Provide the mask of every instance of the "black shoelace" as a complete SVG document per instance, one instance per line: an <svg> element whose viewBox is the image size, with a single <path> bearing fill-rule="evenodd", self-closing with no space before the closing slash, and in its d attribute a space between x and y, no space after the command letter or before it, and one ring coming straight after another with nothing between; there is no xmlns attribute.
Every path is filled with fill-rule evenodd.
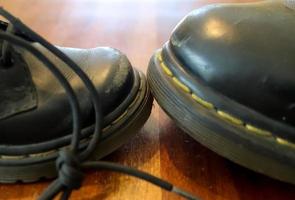
<svg viewBox="0 0 295 200"><path fill-rule="evenodd" d="M71 139L70 148L66 150L61 150L56 160L56 169L58 173L58 178L52 182L38 199L44 200L53 199L58 194L62 192L61 199L65 200L69 198L74 189L78 189L81 185L84 177L83 170L85 169L108 170L127 174L147 181L169 191L191 200L198 200L191 194L182 190L163 180L147 173L132 168L109 162L99 161L87 161L87 159L93 151L101 137L102 121L100 102L100 97L96 89L86 74L81 69L78 65L56 47L52 45L25 25L18 19L2 8L0 6L0 14L8 20L12 25L5 31L0 31L0 40L6 41L2 45L2 55L1 59L2 63L7 64L12 61L9 54L9 44L17 46L25 49L31 53L45 65L55 76L66 91L72 111L73 123L73 131ZM15 31L35 42L38 42L58 57L79 76L88 90L92 101L95 112L95 124L92 136L87 146L83 148L80 143L81 133L81 120L80 107L76 96L73 89L70 84L57 67L44 55L29 42L14 34ZM0 160L0 165L4 166L21 165L29 165L43 162L52 159L56 157L43 157L45 158L17 160ZM20 149L8 149L0 148L0 153L7 152L20 154ZM40 146L36 145L27 150L35 151Z"/></svg>

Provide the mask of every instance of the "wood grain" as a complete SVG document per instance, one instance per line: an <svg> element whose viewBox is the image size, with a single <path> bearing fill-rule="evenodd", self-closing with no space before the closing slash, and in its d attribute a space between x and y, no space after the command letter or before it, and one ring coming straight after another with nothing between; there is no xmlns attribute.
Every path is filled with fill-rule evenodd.
<svg viewBox="0 0 295 200"><path fill-rule="evenodd" d="M105 1L97 0L0 0L0 4L17 16L39 33L56 45L84 48L89 48L99 46L111 46L119 49L127 55L133 65L145 72L150 57L156 48L160 48L168 39L175 25L189 12L203 5L220 1L165 0L159 1L113 0ZM196 142L180 130L155 103L153 108L152 115L144 127L135 138L105 159L138 168L168 180L175 184L188 190L206 200L246 200L250 199L257 200L295 200L295 187L291 185L274 180L240 167L221 157ZM175 200L180 198L145 182L127 176L109 172L99 171L88 172L82 188L74 192L72 199L81 200L108 199L138 199L165 200L170 199ZM14 199L27 200L36 199L49 182L45 181L33 184L26 184L0 185L0 199Z"/></svg>

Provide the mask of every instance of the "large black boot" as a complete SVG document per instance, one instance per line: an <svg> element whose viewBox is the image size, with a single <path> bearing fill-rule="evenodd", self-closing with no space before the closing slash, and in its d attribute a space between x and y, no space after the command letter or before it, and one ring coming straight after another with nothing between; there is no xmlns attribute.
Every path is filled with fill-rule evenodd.
<svg viewBox="0 0 295 200"><path fill-rule="evenodd" d="M117 50L110 48L78 49L58 47L58 49L71 59L83 73L79 72L77 74L60 58L34 40L34 38L9 24L1 22L1 46L2 54L0 68L0 160L0 182L12 182L21 181L28 182L35 181L43 177L52 177L56 175L55 160L60 150L68 149L73 131L73 122L75 127L80 126L81 132L81 143L79 148L85 149L94 133L95 123L99 123L99 129L102 129L98 143L92 153L94 159L98 159L112 152L133 136L146 121L151 111L152 99L144 75L132 67L125 55ZM75 102L69 101L68 97L71 91L65 90L59 81L68 83L72 87L78 103L80 116L78 121L74 111L74 122L71 109ZM99 94L98 108L95 109L93 102L94 98L89 85ZM30 52L28 48L23 48L23 43L28 45L38 53ZM86 76L88 86L81 80L81 76ZM49 67L49 62L58 68L54 70ZM60 74L62 78L56 79L56 74ZM47 61L37 54L44 55ZM98 114L96 110L100 110Z"/></svg>
<svg viewBox="0 0 295 200"><path fill-rule="evenodd" d="M287 182L295 183L295 36L295 16L294 3L287 1L287 5L280 1L271 2L238 4L222 4L207 6L192 12L176 27L170 39L161 50L157 51L151 60L148 71L148 80L155 98L161 106L180 127L198 141L219 154L237 163L256 171Z"/></svg>

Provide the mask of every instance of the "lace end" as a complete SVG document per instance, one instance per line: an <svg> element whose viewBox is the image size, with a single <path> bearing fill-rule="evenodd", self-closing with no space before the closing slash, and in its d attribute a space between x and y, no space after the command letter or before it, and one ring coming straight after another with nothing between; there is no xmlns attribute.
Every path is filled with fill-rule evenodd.
<svg viewBox="0 0 295 200"><path fill-rule="evenodd" d="M173 186L172 190L170 191L177 194L187 199L192 200L200 200L200 199L189 193L177 187Z"/></svg>

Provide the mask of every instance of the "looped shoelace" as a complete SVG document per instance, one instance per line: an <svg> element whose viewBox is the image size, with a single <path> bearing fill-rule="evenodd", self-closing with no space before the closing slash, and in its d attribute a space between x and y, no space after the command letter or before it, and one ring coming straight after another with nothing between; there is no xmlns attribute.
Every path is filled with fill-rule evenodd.
<svg viewBox="0 0 295 200"><path fill-rule="evenodd" d="M62 191L61 199L65 200L69 198L74 189L78 189L81 185L84 177L83 170L87 169L106 170L118 172L126 174L145 180L166 190L177 194L191 200L199 200L191 194L184 191L161 179L149 174L130 167L123 166L112 162L96 161L86 161L89 156L93 151L101 137L102 120L99 95L95 87L86 74L82 71L80 67L60 50L48 42L25 25L23 23L1 7L0 8L0 14L8 20L13 26L15 31L42 45L63 61L70 68L77 74L88 90L94 107L95 115L95 123L94 132L86 148L81 149L79 145L79 139L81 135L81 120L80 107L77 98L73 89L67 80L57 67L44 55L29 42L11 33L11 31L0 31L0 39L6 41L11 44L25 49L31 53L45 65L54 75L65 90L68 96L70 105L72 110L73 122L73 133L71 139L70 149L61 150L56 160L56 169L58 173L58 178L51 183L43 193L39 199L44 200L52 199ZM40 158L39 160L11 161L4 161L0 162L1 165L9 166L14 164L17 165L28 165L42 162L45 160Z"/></svg>

